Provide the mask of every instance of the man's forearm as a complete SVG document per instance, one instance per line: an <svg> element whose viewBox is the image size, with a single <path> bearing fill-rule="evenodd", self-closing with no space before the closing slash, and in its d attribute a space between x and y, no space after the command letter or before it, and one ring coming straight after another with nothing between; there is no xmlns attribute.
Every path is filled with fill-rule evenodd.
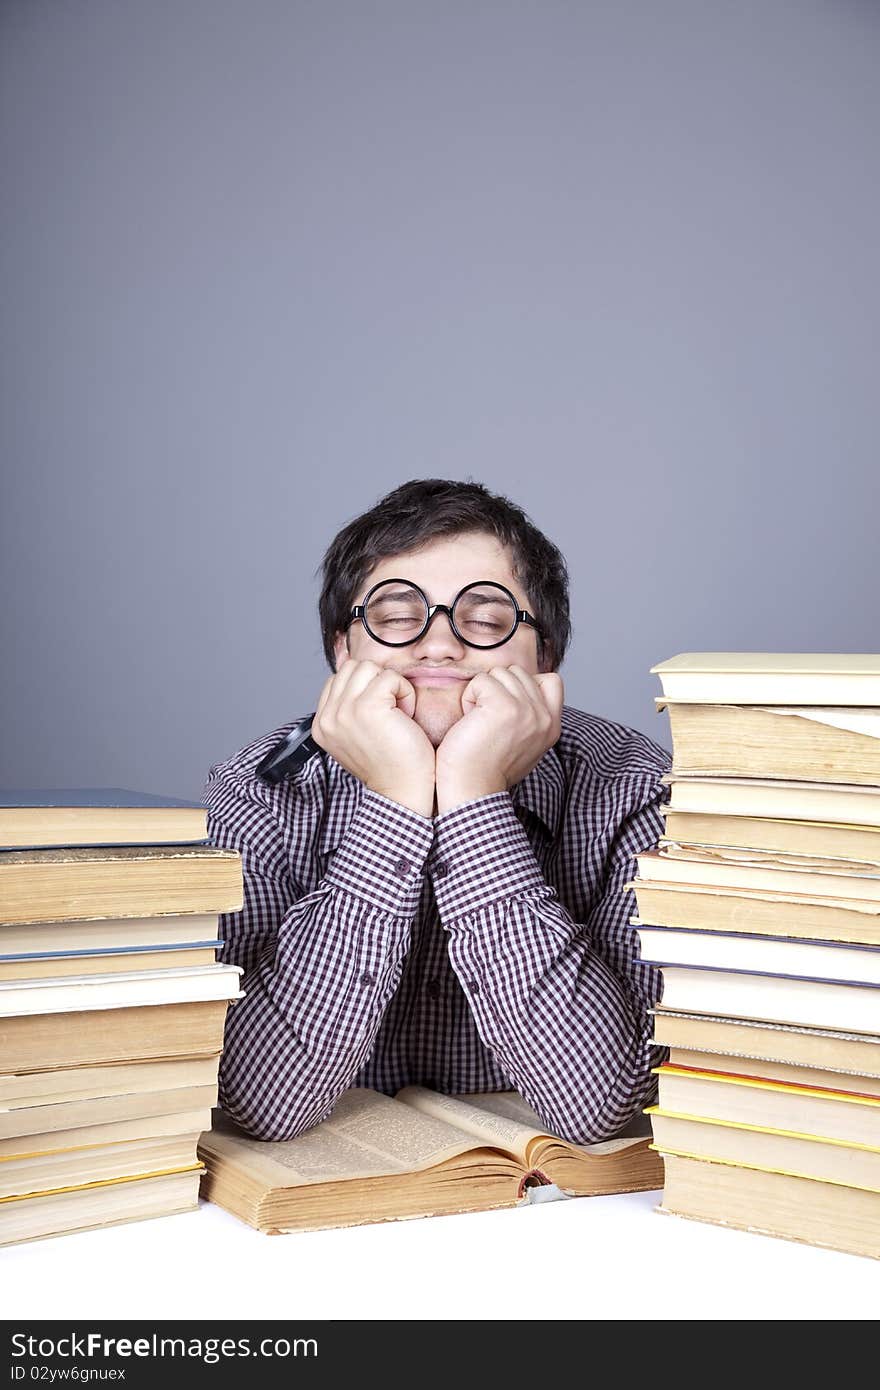
<svg viewBox="0 0 880 1390"><path fill-rule="evenodd" d="M424 862L433 838L432 822L374 793L366 793L347 833L318 889L291 904L257 963L243 981L245 997L230 1010L220 1068L220 1101L226 1111L251 1134L266 1139L290 1138L322 1120L371 1054L381 1020L398 983L421 890ZM259 885L251 884L251 894L259 895Z"/></svg>
<svg viewBox="0 0 880 1390"><path fill-rule="evenodd" d="M449 936L449 958L468 1000L481 1038L511 1082L554 1131L575 1142L590 1142L608 1137L630 1119L652 1090L652 1061L646 1003L633 979L615 974L592 944L589 925L575 922L545 880L507 794L497 794L456 808L436 820L435 854L444 871L434 884L441 921ZM604 906L622 923L631 909L612 883Z"/></svg>

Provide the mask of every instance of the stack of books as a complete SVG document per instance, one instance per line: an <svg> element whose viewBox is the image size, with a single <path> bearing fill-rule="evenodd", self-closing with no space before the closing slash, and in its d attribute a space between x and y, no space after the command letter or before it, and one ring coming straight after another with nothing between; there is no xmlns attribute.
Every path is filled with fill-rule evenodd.
<svg viewBox="0 0 880 1390"><path fill-rule="evenodd" d="M0 792L0 1245L197 1208L202 1167L197 1150L200 1135L211 1126L227 1008L240 994L240 969L217 959L219 915L243 906L241 855L209 845L205 809L197 803L114 788L68 791Z"/></svg>
<svg viewBox="0 0 880 1390"><path fill-rule="evenodd" d="M880 654L686 653L654 666L663 690L655 703L669 714L673 753L663 833L656 848L638 854L634 891L641 956L661 968L662 991L653 1015L654 1037L667 1059L658 1069L658 1103L649 1110L655 1146L665 1160L661 1211L880 1258Z"/></svg>

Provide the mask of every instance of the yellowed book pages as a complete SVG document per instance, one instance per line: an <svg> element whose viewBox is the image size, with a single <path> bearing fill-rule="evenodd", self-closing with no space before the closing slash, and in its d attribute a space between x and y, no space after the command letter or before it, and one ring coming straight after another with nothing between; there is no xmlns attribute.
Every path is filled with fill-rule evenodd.
<svg viewBox="0 0 880 1390"><path fill-rule="evenodd" d="M665 1179L662 1201L656 1210L713 1224L751 1231L873 1258L880 1258L880 1194L859 1188L749 1167L667 1154L664 1159Z"/></svg>
<svg viewBox="0 0 880 1390"><path fill-rule="evenodd" d="M674 846L694 856L708 857L712 853L723 858L748 859L761 864L768 856L778 859L781 867L832 867L841 862L851 867L862 865L880 872L880 826L861 826L802 820L699 813L672 810L669 806L660 808L664 818L664 833L657 846L663 849Z"/></svg>
<svg viewBox="0 0 880 1390"><path fill-rule="evenodd" d="M880 1037L806 1026L800 1027L767 1022L748 1021L729 1017L682 1013L657 1007L651 1010L655 1044L667 1048L695 1049L718 1058L708 1069L725 1069L726 1060L738 1060L743 1070L751 1061L760 1075L760 1064L769 1061L793 1066L880 1078Z"/></svg>
<svg viewBox="0 0 880 1390"><path fill-rule="evenodd" d="M847 1091L880 1098L880 1037L873 1044L877 1057L878 1075L873 1075L824 1067L809 1066L771 1060L731 1056L677 1046L669 1047L666 1062L670 1067L705 1073L719 1072L723 1074L806 1086L822 1090Z"/></svg>
<svg viewBox="0 0 880 1390"><path fill-rule="evenodd" d="M138 1143L150 1138L180 1136L195 1132L200 1134L211 1128L212 1110L209 1105L195 1109L137 1116L133 1118L78 1126L73 1128L0 1138L0 1163L9 1159L19 1160L64 1152L83 1152L100 1145Z"/></svg>
<svg viewBox="0 0 880 1390"><path fill-rule="evenodd" d="M152 1171L147 1173L110 1179L102 1179L75 1185L57 1187L35 1195L51 1197L66 1193L80 1191L87 1189L95 1190L120 1184L134 1182L142 1178L153 1178L171 1176L167 1171ZM4 1208L4 1214L15 1209L13 1205L28 1200L31 1194L24 1194L0 1198ZM202 1169L202 1165L197 1162L186 1166L183 1171L190 1172Z"/></svg>
<svg viewBox="0 0 880 1390"><path fill-rule="evenodd" d="M161 806L62 804L50 805L18 805L0 804L0 845L21 847L135 843L154 844L206 840L207 836L207 808L197 806ZM6 794L1 800L8 802L10 797Z"/></svg>
<svg viewBox="0 0 880 1390"><path fill-rule="evenodd" d="M766 869L797 872L880 876L880 857L867 861L857 861L845 856L819 855L750 846L740 846L723 843L711 844L690 843L672 835L663 835L657 843L657 852L666 858L706 864L744 864ZM876 856L880 850L880 843L876 842L871 846Z"/></svg>
<svg viewBox="0 0 880 1390"><path fill-rule="evenodd" d="M880 1147L845 1144L835 1140L769 1128L753 1127L669 1114L654 1106L647 1110L652 1123L655 1148L662 1153L758 1167L804 1177L880 1191Z"/></svg>
<svg viewBox="0 0 880 1390"><path fill-rule="evenodd" d="M597 1145L576 1146L533 1125L539 1118L520 1097L448 1096L420 1087L405 1087L392 1098L366 1088L353 1088L342 1095L328 1118L295 1139L271 1143L251 1139L220 1113L198 1146L206 1168L202 1194L267 1233L311 1229L519 1204L529 1185L576 1183L580 1192L642 1191L662 1185L662 1164L650 1147L651 1133L647 1117L639 1114L625 1132Z"/></svg>
<svg viewBox="0 0 880 1390"><path fill-rule="evenodd" d="M863 902L870 901L880 903L880 872L868 872L863 866L839 867L831 871L804 868L788 869L720 859L712 856L687 856L683 853L669 855L658 848L639 853L636 857L639 876L644 879L677 884L693 884L708 887L743 889L791 894L840 902L851 898Z"/></svg>
<svg viewBox="0 0 880 1390"><path fill-rule="evenodd" d="M60 979L68 976L93 975L112 975L130 973L143 969L183 969L216 963L216 949L213 945L186 949L114 954L61 956L12 960L0 960L0 982L33 979Z"/></svg>
<svg viewBox="0 0 880 1390"><path fill-rule="evenodd" d="M7 1245L76 1231L100 1228L108 1225L182 1213L197 1209L201 1173L198 1168L170 1174L87 1186L51 1194L26 1197L5 1203L0 1231L0 1244Z"/></svg>
<svg viewBox="0 0 880 1390"><path fill-rule="evenodd" d="M0 1138L42 1134L56 1130L113 1123L132 1118L146 1117L213 1107L217 1100L217 1083L205 1085L172 1087L161 1091L148 1091L32 1105L0 1110Z"/></svg>
<svg viewBox="0 0 880 1390"><path fill-rule="evenodd" d="M880 786L858 786L825 780L816 781L752 776L713 776L696 773L667 773L660 779L669 789L669 807L674 810L768 818L775 817L807 821L880 827Z"/></svg>
<svg viewBox="0 0 880 1390"><path fill-rule="evenodd" d="M657 1067L658 1085L657 1104L664 1113L777 1129L880 1148L880 1098L728 1075L689 1072L665 1066Z"/></svg>
<svg viewBox="0 0 880 1390"><path fill-rule="evenodd" d="M835 941L874 946L880 944L880 903L849 899L833 899L746 889L671 883L640 878L625 884L625 890L634 892L640 920L654 925L706 931L763 933L772 936Z"/></svg>
<svg viewBox="0 0 880 1390"><path fill-rule="evenodd" d="M191 1170L198 1166L197 1151L198 1134L149 1138L40 1155L0 1159L0 1197L26 1196L48 1191L85 1185L94 1181L110 1181L124 1177L142 1177L152 1173Z"/></svg>
<svg viewBox="0 0 880 1390"><path fill-rule="evenodd" d="M31 922L192 913L222 913L240 910L243 904L243 878L239 852L201 844L197 846L120 846L9 851L0 855L0 917L9 924Z"/></svg>
<svg viewBox="0 0 880 1390"><path fill-rule="evenodd" d="M105 1008L49 1014L36 1013L12 1017L0 1017L0 1056L4 1072L41 1071L55 1068L174 1057L216 1054L223 1047L224 1029L229 1003L225 1000L197 1000L184 1003L117 1008Z"/></svg>
<svg viewBox="0 0 880 1390"><path fill-rule="evenodd" d="M758 777L813 781L822 780L880 787L880 711L838 711L740 705L660 702L656 706L667 710L673 753L671 773L711 777L724 776Z"/></svg>
<svg viewBox="0 0 880 1390"><path fill-rule="evenodd" d="M192 1086L216 1085L220 1053L205 1057L176 1058L127 1063L112 1063L102 1066L49 1069L45 1071L0 1074L0 1110L38 1104L50 1104L63 1100L70 1101Z"/></svg>
<svg viewBox="0 0 880 1390"><path fill-rule="evenodd" d="M219 918L217 914L188 913L148 917L138 916L97 920L24 923L16 925L3 921L0 912L0 955L114 949L122 947L169 946L186 947L219 940Z"/></svg>

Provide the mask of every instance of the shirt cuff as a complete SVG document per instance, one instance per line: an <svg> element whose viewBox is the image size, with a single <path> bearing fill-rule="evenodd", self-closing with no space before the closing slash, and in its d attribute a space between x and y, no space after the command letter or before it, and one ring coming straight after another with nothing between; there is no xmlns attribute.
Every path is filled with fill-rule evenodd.
<svg viewBox="0 0 880 1390"><path fill-rule="evenodd" d="M515 812L509 793L498 792L462 804L436 817L434 821L434 847L428 864L441 921L445 926L459 916L546 885L526 833Z"/></svg>
<svg viewBox="0 0 880 1390"><path fill-rule="evenodd" d="M398 917L413 918L420 899L425 864L434 836L433 821L376 792L367 790L364 794L344 840L332 857L324 881Z"/></svg>

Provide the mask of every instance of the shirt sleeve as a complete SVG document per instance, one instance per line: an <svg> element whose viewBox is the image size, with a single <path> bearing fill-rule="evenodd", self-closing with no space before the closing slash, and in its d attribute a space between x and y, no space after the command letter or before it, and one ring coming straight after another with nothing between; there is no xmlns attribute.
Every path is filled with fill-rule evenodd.
<svg viewBox="0 0 880 1390"><path fill-rule="evenodd" d="M291 857L283 852L283 832L266 806L246 798L212 769L205 788L209 837L215 845L237 849L242 855L244 898L242 911L222 916L223 959L243 966L243 998L230 1005L219 1069L219 1101L225 1111L253 1137L278 1140L296 1136L326 1117L372 1051L382 1016L398 984L419 900L425 860L433 838L432 821L376 793L366 792L323 879L313 891L305 893L289 872Z"/></svg>
<svg viewBox="0 0 880 1390"><path fill-rule="evenodd" d="M629 922L635 906L624 885L636 875L635 852L654 846L663 832L659 805L665 792L659 780L641 778L640 796L615 833L601 889L584 921L575 921L544 876L508 793L498 793L455 807L435 820L434 889L442 926L447 931L450 960L469 1001L478 1032L512 1086L535 1108L551 1131L576 1143L591 1143L611 1136L652 1099L658 1054L651 1042L649 1006L659 997L660 972L638 959L637 934Z"/></svg>

